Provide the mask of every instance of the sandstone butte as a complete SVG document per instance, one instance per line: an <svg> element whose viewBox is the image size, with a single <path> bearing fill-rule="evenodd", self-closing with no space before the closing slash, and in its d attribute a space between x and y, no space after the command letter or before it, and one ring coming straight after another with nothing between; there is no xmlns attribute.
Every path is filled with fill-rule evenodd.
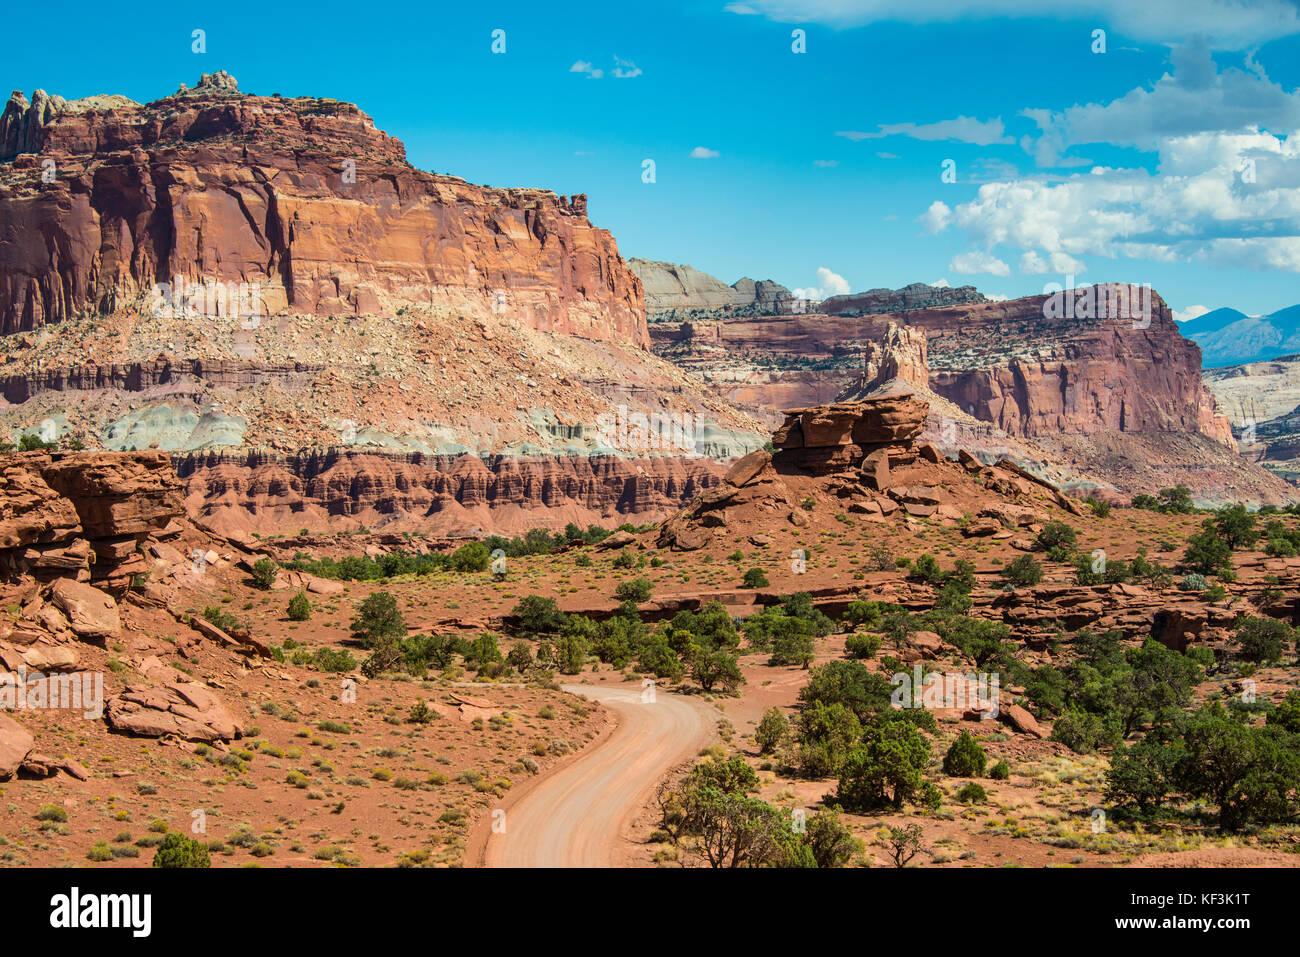
<svg viewBox="0 0 1300 957"><path fill-rule="evenodd" d="M880 363L891 324L924 331L926 352L909 362L927 367L929 388L968 413L1013 435L1030 437L1063 433L1174 431L1198 432L1224 445L1233 445L1230 422L1216 411L1213 397L1200 381L1200 347L1181 336L1167 304L1153 292L1150 325L1140 329L1129 319L1052 319L1044 316L1044 296L887 313L852 315L809 314L706 323L656 324L651 333L660 351L690 360L692 349L702 356L733 355L741 363L747 355L766 352L812 359L842 360L821 375L805 375L796 367L791 376L736 385L732 397L776 408L826 400L823 393L850 390L873 363ZM894 348L889 362L908 362ZM918 380L915 369L902 377Z"/></svg>
<svg viewBox="0 0 1300 957"><path fill-rule="evenodd" d="M650 352L641 282L624 262L610 233L591 224L583 194L567 198L546 190L486 188L413 168L400 141L383 133L357 106L329 99L245 95L223 72L144 106L114 95L69 101L37 91L30 100L16 91L0 116L0 232L24 240L0 245L0 332L7 336L0 375L0 430L11 440L48 422L64 437L112 449L161 448L176 459L190 512L232 530L371 525L456 533L653 519L669 513L718 480L713 459L744 453L767 437L754 421ZM629 413L674 413L700 423L696 456L608 447L595 428L601 416L625 407ZM160 307L156 284L175 284L256 288L256 315L175 315Z"/></svg>
<svg viewBox="0 0 1300 957"><path fill-rule="evenodd" d="M190 280L258 284L267 313L359 314L432 301L474 316L506 308L532 327L578 336L647 345L642 285L620 257L611 234L590 224L585 195L567 198L542 189L496 189L418 170L406 161L404 144L380 131L358 107L332 99L242 95L225 74L143 106L117 96L68 101L37 91L31 102L15 91L0 117L0 161L13 161L0 174L0 234L28 240L0 245L0 332L8 334L59 322L85 309L107 310L179 275ZM51 160L56 176L41 178Z"/></svg>
<svg viewBox="0 0 1300 957"><path fill-rule="evenodd" d="M1286 484L1238 455L1231 424L1201 380L1200 347L1181 335L1166 303L1152 291L1149 316L1112 315L1112 309L1090 318L1056 318L1045 295L1000 302L967 301L890 313L865 311L877 303L920 303L924 297L899 295L821 303L817 313L716 321L655 322L649 327L656 352L705 380L718 382L725 397L775 427L782 409L866 398L897 380L924 393L931 405L927 436L951 455L964 446L990 461L1005 454L1030 464L1057 483L1125 497L1184 481L1206 501L1246 498L1279 504L1294 496ZM1132 287L1103 284L1106 293Z"/></svg>

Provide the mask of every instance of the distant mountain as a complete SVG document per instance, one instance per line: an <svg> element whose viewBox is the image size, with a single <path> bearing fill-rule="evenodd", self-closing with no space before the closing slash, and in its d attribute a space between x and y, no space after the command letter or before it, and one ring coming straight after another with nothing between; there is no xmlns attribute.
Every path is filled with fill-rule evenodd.
<svg viewBox="0 0 1300 957"><path fill-rule="evenodd" d="M1266 316L1252 317L1231 308L1220 308L1179 325L1180 332L1202 347L1203 368L1218 368L1266 360L1300 352L1300 304L1278 310Z"/></svg>
<svg viewBox="0 0 1300 957"><path fill-rule="evenodd" d="M1240 311L1227 307L1220 307L1186 322L1180 323L1179 328L1185 336L1190 338L1198 334L1206 334L1219 331L1232 323L1249 317Z"/></svg>
<svg viewBox="0 0 1300 957"><path fill-rule="evenodd" d="M689 266L630 257L626 264L642 281L649 321L696 318L718 318L751 315L789 314L795 298L787 288L771 280L758 281L745 277L730 285L715 277Z"/></svg>

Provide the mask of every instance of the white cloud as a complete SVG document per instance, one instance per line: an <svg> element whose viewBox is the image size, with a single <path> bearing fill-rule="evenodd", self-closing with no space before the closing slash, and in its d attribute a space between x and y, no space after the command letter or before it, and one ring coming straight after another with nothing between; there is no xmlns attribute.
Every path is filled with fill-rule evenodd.
<svg viewBox="0 0 1300 957"><path fill-rule="evenodd" d="M898 154L882 151L877 151L876 156L881 159L892 160L901 158Z"/></svg>
<svg viewBox="0 0 1300 957"><path fill-rule="evenodd" d="M633 62L614 55L613 60L615 64L611 74L616 78L623 79L638 77L644 72ZM593 62L578 60L570 68L569 72L586 74L590 79L602 79L605 75L605 70L594 66Z"/></svg>
<svg viewBox="0 0 1300 957"><path fill-rule="evenodd" d="M594 67L589 61L578 60L569 68L571 73L586 73L590 79L599 79L603 77L605 71Z"/></svg>
<svg viewBox="0 0 1300 957"><path fill-rule="evenodd" d="M1269 79L1260 66L1247 56L1247 69L1228 68L1219 73L1206 40L1198 37L1171 51L1172 73L1166 73L1149 88L1140 87L1107 104L1076 105L1061 111L1028 109L1021 112L1039 126L1039 135L1022 137L1021 144L1041 166L1060 166L1074 161L1062 155L1074 145L1107 143L1155 151L1171 139L1206 132L1244 132L1257 129L1300 130L1300 90L1289 92Z"/></svg>
<svg viewBox="0 0 1300 957"><path fill-rule="evenodd" d="M900 135L923 141L955 141L984 146L994 144L1011 144L1016 141L1005 133L1004 123L998 117L984 122L964 115L954 119L925 124L908 122L893 124L881 124L875 132L853 131L837 131L835 135L847 138L855 142L895 135Z"/></svg>
<svg viewBox="0 0 1300 957"><path fill-rule="evenodd" d="M851 287L847 280L826 267L818 267L818 286L791 290L796 298L811 300L823 300L832 296L849 294Z"/></svg>
<svg viewBox="0 0 1300 957"><path fill-rule="evenodd" d="M1182 311L1173 311L1173 318L1178 322L1185 322L1199 317L1211 311L1209 308L1203 305L1193 305Z"/></svg>
<svg viewBox="0 0 1300 957"><path fill-rule="evenodd" d="M952 211L943 201L935 201L919 219L926 231L931 234L936 234L944 229L950 224L952 217Z"/></svg>
<svg viewBox="0 0 1300 957"><path fill-rule="evenodd" d="M989 293L984 294L986 299L993 302L1002 302L1006 301L1010 298L1007 294Z"/></svg>
<svg viewBox="0 0 1300 957"><path fill-rule="evenodd" d="M702 159L708 159L717 158L721 155L718 151L702 146L696 146L689 154L691 158Z"/></svg>
<svg viewBox="0 0 1300 957"><path fill-rule="evenodd" d="M633 78L642 75L642 70L638 67L632 61L623 59L615 55L614 58L616 66L613 72L616 78Z"/></svg>
<svg viewBox="0 0 1300 957"><path fill-rule="evenodd" d="M1086 264L1060 251L1052 252L1045 258L1034 250L1029 250L1021 256L1019 270L1022 274L1037 275L1052 273L1064 275L1069 274L1079 274L1086 271Z"/></svg>
<svg viewBox="0 0 1300 957"><path fill-rule="evenodd" d="M1030 272L1043 260L1057 273L1052 255L1119 257L1167 262L1196 262L1256 269L1300 272L1300 137L1253 131L1245 133L1203 133L1170 139L1161 145L1158 170L1099 168L1055 179L1029 178L983 184L972 201L959 205L948 216L933 206L919 218L937 232L954 225L964 231L972 245L993 249L1003 244L1033 255L1021 264ZM1244 161L1254 161L1250 178L1243 175Z"/></svg>
<svg viewBox="0 0 1300 957"><path fill-rule="evenodd" d="M1115 30L1135 40L1168 44L1198 34L1212 36L1218 49L1241 49L1300 31L1300 10L1291 0L1142 0L1061 0L1049 5L1037 0L748 0L726 7L734 13L760 13L777 22L817 23L839 29L892 20L915 24L944 23L1010 17L1096 19L1099 26Z"/></svg>
<svg viewBox="0 0 1300 957"><path fill-rule="evenodd" d="M814 165L818 167L827 168L832 168L839 165L839 161L833 160L818 159L814 161Z"/></svg>
<svg viewBox="0 0 1300 957"><path fill-rule="evenodd" d="M759 15L760 11L746 3L738 2L728 3L723 9L727 12L740 15Z"/></svg>
<svg viewBox="0 0 1300 957"><path fill-rule="evenodd" d="M952 288L949 280L945 277L930 283L927 285L937 288Z"/></svg>
<svg viewBox="0 0 1300 957"><path fill-rule="evenodd" d="M986 273L998 276L1010 276L1010 268L1006 263L989 253L978 250L955 255L950 262L949 269L964 275Z"/></svg>

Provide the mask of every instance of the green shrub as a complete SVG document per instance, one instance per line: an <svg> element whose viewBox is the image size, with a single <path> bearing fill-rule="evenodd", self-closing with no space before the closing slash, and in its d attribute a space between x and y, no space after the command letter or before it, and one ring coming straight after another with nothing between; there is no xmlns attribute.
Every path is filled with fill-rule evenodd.
<svg viewBox="0 0 1300 957"><path fill-rule="evenodd" d="M969 782L960 789L957 793L957 798L961 803L968 804L985 803L987 800L987 794L985 788L980 784L976 782Z"/></svg>
<svg viewBox="0 0 1300 957"><path fill-rule="evenodd" d="M376 648L386 640L394 641L406 636L406 628L403 616L398 608L395 597L387 591L377 591L368 596L361 604L351 622L351 631L353 638L366 648Z"/></svg>
<svg viewBox="0 0 1300 957"><path fill-rule="evenodd" d="M1048 558L1054 561L1068 561L1073 554L1077 540L1077 531L1065 521L1054 520L1047 523L1035 538L1034 547L1038 550L1046 552Z"/></svg>
<svg viewBox="0 0 1300 957"><path fill-rule="evenodd" d="M742 580L743 587L750 589L757 589L766 587L770 584L768 579L764 572L761 568L751 568L744 573Z"/></svg>
<svg viewBox="0 0 1300 957"><path fill-rule="evenodd" d="M842 617L843 621L856 627L864 627L869 630L879 627L882 621L882 610L880 602L856 600L848 605Z"/></svg>
<svg viewBox="0 0 1300 957"><path fill-rule="evenodd" d="M776 707L772 707L765 712L756 730L755 740L759 747L761 754L771 754L785 741L789 734L789 723L782 711Z"/></svg>
<svg viewBox="0 0 1300 957"><path fill-rule="evenodd" d="M305 591L299 590L288 603L287 614L289 619L293 621L308 621L311 616L311 605Z"/></svg>
<svg viewBox="0 0 1300 957"><path fill-rule="evenodd" d="M272 588L276 580L279 570L278 564L270 558L264 557L252 564L251 574L254 586L265 591Z"/></svg>
<svg viewBox="0 0 1300 957"><path fill-rule="evenodd" d="M1189 537L1187 547L1183 557L1183 564L1191 571L1206 575L1221 574L1232 569L1232 548L1228 541L1221 536L1212 520L1206 519L1201 531Z"/></svg>
<svg viewBox="0 0 1300 957"><path fill-rule="evenodd" d="M529 595L521 599L514 607L511 613L518 621L516 629L519 634L529 637L557 634L565 624L566 616L560 611L554 598Z"/></svg>
<svg viewBox="0 0 1300 957"><path fill-rule="evenodd" d="M850 635L846 638L845 645L846 654L851 658L862 659L872 658L878 653L882 640L879 635L860 633Z"/></svg>
<svg viewBox="0 0 1300 957"><path fill-rule="evenodd" d="M1266 617L1244 616L1236 624L1236 640L1239 655L1242 659L1259 664L1273 664L1279 661L1282 656L1284 644L1295 642L1296 633L1294 628L1281 620Z"/></svg>
<svg viewBox="0 0 1300 957"><path fill-rule="evenodd" d="M480 542L471 542L460 547L451 555L451 565L454 570L465 573L482 572L488 569L491 558L491 552L487 544Z"/></svg>
<svg viewBox="0 0 1300 957"><path fill-rule="evenodd" d="M154 857L152 866L160 868L210 868L210 856L207 846L178 832L172 832L164 838Z"/></svg>
<svg viewBox="0 0 1300 957"><path fill-rule="evenodd" d="M1189 514L1195 511L1190 489L1185 485L1180 485L1162 490L1158 494L1158 509L1163 512L1177 514Z"/></svg>
<svg viewBox="0 0 1300 957"><path fill-rule="evenodd" d="M978 777L984 774L986 763L986 756L984 750L968 731L963 730L947 751L943 760L943 769L945 774L958 777Z"/></svg>
<svg viewBox="0 0 1300 957"><path fill-rule="evenodd" d="M1241 549L1251 547L1258 538L1260 533L1256 528L1256 516L1246 509L1244 505L1238 504L1220 510L1214 520L1214 526L1220 537L1224 539L1232 549Z"/></svg>
<svg viewBox="0 0 1300 957"><path fill-rule="evenodd" d="M337 650L321 646L316 652L312 660L315 667L322 671L333 673L345 673L356 669L357 663L351 654L345 650Z"/></svg>
<svg viewBox="0 0 1300 957"><path fill-rule="evenodd" d="M1001 569L1000 575L1012 583L1021 586L1033 586L1042 581L1043 571L1041 564L1031 555L1026 554L1018 557Z"/></svg>
<svg viewBox="0 0 1300 957"><path fill-rule="evenodd" d="M1008 780L1010 776L1010 770L1009 766L1005 760L1000 760L989 769L988 777L993 780Z"/></svg>
<svg viewBox="0 0 1300 957"><path fill-rule="evenodd" d="M850 811L870 812L888 807L899 808L905 803L931 803L934 797L924 778L924 771L930 756L930 747L915 725L903 720L877 719L865 729L862 742L850 750L843 760L835 797L836 803Z"/></svg>
<svg viewBox="0 0 1300 957"><path fill-rule="evenodd" d="M909 580L932 584L937 584L941 582L944 576L939 567L935 558L928 553L924 553L915 560L908 575Z"/></svg>
<svg viewBox="0 0 1300 957"><path fill-rule="evenodd" d="M618 600L640 603L647 601L652 595L652 585L650 581L643 577L633 579L620 582L615 591L615 596Z"/></svg>
<svg viewBox="0 0 1300 957"><path fill-rule="evenodd" d="M1098 715L1079 709L1073 709L1065 712L1054 722L1051 739L1064 744L1076 753L1085 754L1095 752L1100 748L1118 743L1120 736L1117 729L1109 725Z"/></svg>

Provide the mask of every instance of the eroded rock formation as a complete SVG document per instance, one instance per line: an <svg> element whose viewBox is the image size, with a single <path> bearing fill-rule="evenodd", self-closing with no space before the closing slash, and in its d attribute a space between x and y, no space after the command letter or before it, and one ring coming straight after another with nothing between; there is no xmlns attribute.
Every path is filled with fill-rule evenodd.
<svg viewBox="0 0 1300 957"><path fill-rule="evenodd" d="M789 289L771 280L756 281L746 277L731 285L690 266L635 258L628 259L628 265L641 281L644 289L647 311L651 319L691 316L761 315L790 313L794 307L795 297Z"/></svg>
<svg viewBox="0 0 1300 957"><path fill-rule="evenodd" d="M187 485L186 507L223 530L359 526L423 530L450 534L492 530L519 534L533 527L561 528L571 520L581 525L618 523L631 516L653 520L671 512L718 482L721 469L705 458L670 457L633 459L610 456L547 457L386 455L334 451L277 457L205 454L185 457L177 465Z"/></svg>
<svg viewBox="0 0 1300 957"><path fill-rule="evenodd" d="M171 525L182 515L181 485L165 452L147 451L136 453L79 452L63 453L34 452L5 455L0 463L0 570L10 577L30 575L42 580L65 579L91 583L120 593L134 574L147 568L137 545ZM68 601L55 598L75 624L81 603L70 586Z"/></svg>
<svg viewBox="0 0 1300 957"><path fill-rule="evenodd" d="M928 404L904 391L895 394L867 400L791 410L786 413L786 421L772 437L778 451L773 460L776 466L798 468L817 474L827 474L859 465L875 451L896 448L901 455L909 450L913 439L924 430L929 409Z"/></svg>
<svg viewBox="0 0 1300 957"><path fill-rule="evenodd" d="M585 195L566 198L545 190L487 188L413 169L401 142L381 132L357 106L327 99L240 95L230 77L218 74L188 90L142 106L122 98L100 97L69 103L38 91L31 102L15 93L0 119L0 159L14 161L0 173L0 234L20 239L0 245L0 332L11 333L63 321L85 309L105 309L152 292L155 283L244 283L256 288L260 313L361 314L418 302L469 315L506 314L534 328L643 345L648 342L640 282L621 260L611 235L588 221Z"/></svg>

